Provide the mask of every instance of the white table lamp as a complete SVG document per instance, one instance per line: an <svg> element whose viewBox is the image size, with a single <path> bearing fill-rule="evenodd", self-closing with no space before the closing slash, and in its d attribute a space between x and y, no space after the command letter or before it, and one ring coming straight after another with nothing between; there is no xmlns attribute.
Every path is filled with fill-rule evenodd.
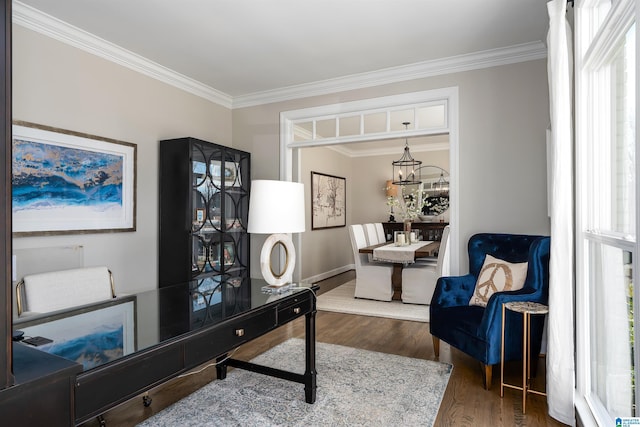
<svg viewBox="0 0 640 427"><path fill-rule="evenodd" d="M265 234L271 234L266 240L262 248L260 259L261 272L265 281L271 286L281 286L291 282L295 265L295 249L289 233L305 232L304 184L300 183L284 181L266 180L253 180L251 184L250 201L249 206L248 233ZM274 247L279 244L283 247L285 254L284 268L279 272L274 272L271 261L271 257Z"/></svg>

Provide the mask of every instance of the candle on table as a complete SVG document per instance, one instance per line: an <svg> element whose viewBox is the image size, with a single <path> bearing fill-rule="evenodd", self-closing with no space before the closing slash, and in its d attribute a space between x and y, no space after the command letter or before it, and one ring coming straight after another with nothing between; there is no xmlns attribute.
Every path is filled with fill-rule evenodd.
<svg viewBox="0 0 640 427"><path fill-rule="evenodd" d="M405 242L405 238L404 234L398 234L397 237L397 243L401 245L403 245Z"/></svg>

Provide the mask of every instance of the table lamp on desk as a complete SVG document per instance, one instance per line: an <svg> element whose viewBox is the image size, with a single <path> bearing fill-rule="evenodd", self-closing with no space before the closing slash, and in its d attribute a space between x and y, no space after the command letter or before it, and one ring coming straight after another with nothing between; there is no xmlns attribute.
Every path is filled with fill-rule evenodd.
<svg viewBox="0 0 640 427"><path fill-rule="evenodd" d="M304 185L301 183L270 180L253 180L251 184L250 200L249 204L248 233L265 234L271 234L266 240L262 248L260 259L260 265L263 278L270 285L276 287L282 286L292 282L293 272L295 265L295 249L289 233L305 232ZM284 265L279 272L274 271L272 261L272 253L277 244L284 250Z"/></svg>

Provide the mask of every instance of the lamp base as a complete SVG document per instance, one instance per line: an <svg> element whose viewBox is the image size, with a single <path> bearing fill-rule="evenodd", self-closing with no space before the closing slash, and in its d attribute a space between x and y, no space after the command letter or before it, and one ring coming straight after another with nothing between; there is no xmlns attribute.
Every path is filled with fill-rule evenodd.
<svg viewBox="0 0 640 427"><path fill-rule="evenodd" d="M263 278L272 287L280 287L288 284L292 282L293 271L295 267L295 249L290 236L286 234L277 233L269 236L266 240L262 248L260 256L260 266ZM284 267L282 271L276 272L273 270L271 256L276 245L280 245L283 247L285 254Z"/></svg>
<svg viewBox="0 0 640 427"><path fill-rule="evenodd" d="M288 291L292 288L293 284L294 283L288 283L279 286L275 285L269 285L263 286L260 291L264 294L270 294L275 295L284 293Z"/></svg>

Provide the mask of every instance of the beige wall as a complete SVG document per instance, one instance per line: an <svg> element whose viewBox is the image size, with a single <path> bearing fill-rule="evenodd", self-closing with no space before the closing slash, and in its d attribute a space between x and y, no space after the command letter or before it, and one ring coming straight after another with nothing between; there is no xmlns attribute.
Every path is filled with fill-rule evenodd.
<svg viewBox="0 0 640 427"><path fill-rule="evenodd" d="M120 66L18 26L13 26L13 118L36 123L136 143L138 150L137 177L137 231L124 233L15 238L13 243L14 249L83 245L84 265L107 265L113 272L118 292L157 287L158 221L158 141L167 138L190 136L231 146L231 111L200 98Z"/></svg>
<svg viewBox="0 0 640 427"><path fill-rule="evenodd" d="M466 243L471 235L478 232L497 232L549 234L549 220L547 216L545 131L549 121L546 60L532 61L369 88L233 110L234 143L249 151L262 154L253 158L254 165L265 156L264 163L254 169L253 178L274 178L278 176L279 130L277 126L280 112L404 93L458 86L459 94L459 225L459 242L457 248L461 272L466 272L467 264ZM372 214L352 214L352 221L358 222L380 217L380 201L359 200L356 207ZM308 271L303 267L306 277L321 275L322 271ZM371 181L369 191L376 191L381 183ZM336 175L344 176L356 170L355 161L352 170L341 171ZM355 206L355 200L347 200L348 206ZM366 190L357 196L366 199ZM303 247L302 253L303 263L307 262ZM340 264L322 268L339 268ZM380 169L381 176L387 175Z"/></svg>
<svg viewBox="0 0 640 427"><path fill-rule="evenodd" d="M301 265L301 278L307 278L331 271L338 267L353 263L353 258L348 233L346 227L312 230L311 217L311 171L342 177L346 178L346 223L351 225L353 216L351 203L354 192L358 191L358 187L353 184L354 170L351 159L333 150L321 147L301 150L301 177L305 187L305 197L308 201L305 205L306 221L306 231L302 237L301 255L303 254Z"/></svg>
<svg viewBox="0 0 640 427"><path fill-rule="evenodd" d="M138 230L133 233L97 234L13 239L15 249L83 245L85 265L105 264L113 268L119 292L156 286L157 278L158 189L157 185L158 141L165 138L192 136L246 150L252 153L252 178L279 178L279 115L283 111L425 90L456 86L459 91L459 143L460 241L458 248L462 271L466 270L466 241L474 232L491 231L547 234L545 130L548 123L548 94L545 59L484 69L247 108L229 110L190 94L16 25L14 29L14 119L27 121L132 142L138 144ZM322 157L313 160L320 172L330 168L335 175L349 177L348 190L360 185L359 180L368 176L354 172L374 164L368 172L372 179L364 182L363 190L348 197L349 222L363 222L386 219L386 209L378 193L388 170L389 159L357 159L334 161L326 167L317 163ZM341 267L351 260L350 249L344 244L344 254L308 248L334 235L328 231L303 234L303 277L316 276ZM252 260L257 262L262 239L255 237L252 241ZM259 271L252 262L253 276Z"/></svg>
<svg viewBox="0 0 640 427"><path fill-rule="evenodd" d="M352 211L353 223L367 223L384 222L389 219L389 208L386 204L387 199L384 189L387 179L391 179L392 171L391 161L397 160L402 156L401 150L395 155L390 155L366 157L357 157L352 159L352 169L359 172L354 173L351 182L354 189L349 205ZM431 165L438 166L449 171L449 150L439 150L428 152L417 152L411 151L414 158L423 162L422 166ZM396 217L397 222L402 220Z"/></svg>

